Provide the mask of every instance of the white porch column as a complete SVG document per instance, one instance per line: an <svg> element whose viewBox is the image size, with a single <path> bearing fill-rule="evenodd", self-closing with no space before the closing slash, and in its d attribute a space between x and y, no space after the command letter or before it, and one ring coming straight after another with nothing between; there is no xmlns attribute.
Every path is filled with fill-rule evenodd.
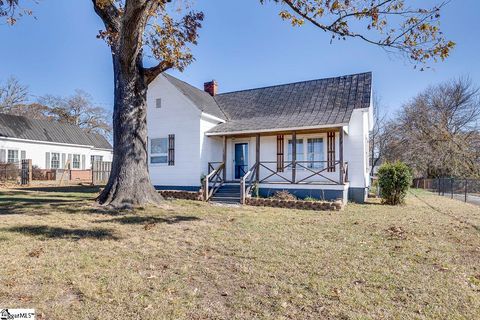
<svg viewBox="0 0 480 320"><path fill-rule="evenodd" d="M340 173L339 180L340 178L340 184L344 184L344 166L343 147L343 142L344 134L343 127L340 128L339 137L339 152L340 170L339 169Z"/></svg>

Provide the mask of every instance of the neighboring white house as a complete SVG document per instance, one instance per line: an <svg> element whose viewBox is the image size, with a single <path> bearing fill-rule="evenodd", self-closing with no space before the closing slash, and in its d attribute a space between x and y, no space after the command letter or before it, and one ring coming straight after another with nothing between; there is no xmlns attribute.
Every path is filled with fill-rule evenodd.
<svg viewBox="0 0 480 320"><path fill-rule="evenodd" d="M208 175L207 184L212 188L211 195L214 200L236 200L240 184L247 190L254 185L260 195L267 196L279 190L286 190L302 198L307 196L325 199L351 199L357 202L363 202L367 196L369 185L368 138L373 125L371 97L372 73L366 73L218 94L216 81L206 83L203 91L164 73L156 78L149 86L147 101L148 105L149 167L152 182L158 189L197 190L202 186L202 178Z"/></svg>
<svg viewBox="0 0 480 320"><path fill-rule="evenodd" d="M112 148L109 142L101 135L86 132L77 126L52 122L43 120L31 119L25 117L6 114L0 114L0 163L18 163L23 159L32 159L32 165L42 169L65 169L67 163L70 163L70 170L83 170L90 169L93 160L112 161Z"/></svg>

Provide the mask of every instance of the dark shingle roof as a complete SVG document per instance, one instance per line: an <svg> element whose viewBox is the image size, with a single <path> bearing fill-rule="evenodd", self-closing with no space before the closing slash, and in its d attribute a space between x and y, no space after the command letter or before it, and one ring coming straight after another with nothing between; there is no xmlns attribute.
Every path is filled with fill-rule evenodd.
<svg viewBox="0 0 480 320"><path fill-rule="evenodd" d="M222 111L211 95L193 86L170 75L164 72L164 75L168 81L174 85L178 89L198 107L201 111L209 114L224 120L226 120L225 114Z"/></svg>
<svg viewBox="0 0 480 320"><path fill-rule="evenodd" d="M222 123L211 129L208 133L223 133L262 130L269 130L347 124L354 109L370 107L372 74L368 72L359 74L280 85L221 94L214 97L216 101L228 119L227 123Z"/></svg>
<svg viewBox="0 0 480 320"><path fill-rule="evenodd" d="M77 126L73 125L51 122L44 120L31 119L21 116L5 114L0 114L0 137L6 137L30 140L51 142L81 145L91 146L102 149L113 149L110 144L102 135L91 133L87 133Z"/></svg>

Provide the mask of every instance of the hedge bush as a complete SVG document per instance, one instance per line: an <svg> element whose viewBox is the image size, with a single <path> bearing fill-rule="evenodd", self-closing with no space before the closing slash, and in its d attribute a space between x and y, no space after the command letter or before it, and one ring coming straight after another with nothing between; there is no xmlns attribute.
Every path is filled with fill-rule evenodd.
<svg viewBox="0 0 480 320"><path fill-rule="evenodd" d="M380 188L380 192L383 203L391 205L398 205L404 203L407 192L412 182L412 176L410 168L405 163L399 162L393 163L386 163L381 166L378 171L378 181Z"/></svg>

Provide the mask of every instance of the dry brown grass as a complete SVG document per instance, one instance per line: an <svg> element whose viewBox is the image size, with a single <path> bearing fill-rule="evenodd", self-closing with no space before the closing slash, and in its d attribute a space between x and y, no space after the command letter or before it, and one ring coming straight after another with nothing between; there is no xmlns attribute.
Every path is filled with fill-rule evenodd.
<svg viewBox="0 0 480 320"><path fill-rule="evenodd" d="M343 212L333 213L251 207L239 208L214 206L197 202L173 201L162 209L150 208L133 213L106 211L91 206L94 193L58 193L31 191L0 191L0 248L3 253L0 293L0 307L35 307L41 319L248 319L256 318L293 319L476 319L480 313L480 208L423 192L410 195L405 207L390 207L377 204L349 205Z"/></svg>

